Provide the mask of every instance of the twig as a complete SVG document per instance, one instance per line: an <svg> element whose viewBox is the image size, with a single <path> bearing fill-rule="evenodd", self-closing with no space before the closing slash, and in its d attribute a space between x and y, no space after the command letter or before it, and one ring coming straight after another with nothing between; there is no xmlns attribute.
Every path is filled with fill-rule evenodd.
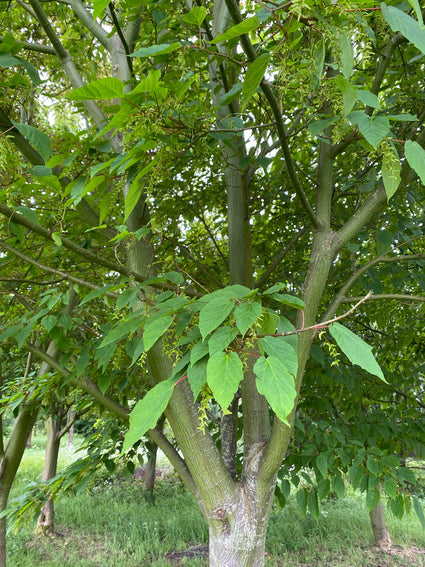
<svg viewBox="0 0 425 567"><path fill-rule="evenodd" d="M350 309L346 312L339 316L333 318L324 322L307 327L302 327L293 331L284 332L275 334L265 335L257 335L258 338L269 336L277 337L284 336L298 335L302 332L313 330L318 330L326 328L331 324L345 318L350 315L363 303L368 300L372 298L373 294L370 290L367 295L363 297Z"/></svg>

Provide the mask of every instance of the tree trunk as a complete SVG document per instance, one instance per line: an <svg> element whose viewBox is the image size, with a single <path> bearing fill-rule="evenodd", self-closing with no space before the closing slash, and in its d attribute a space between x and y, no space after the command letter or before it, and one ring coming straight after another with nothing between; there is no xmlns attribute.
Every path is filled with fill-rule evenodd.
<svg viewBox="0 0 425 567"><path fill-rule="evenodd" d="M7 563L6 550L6 517L1 517L0 520L0 567L6 567ZM2 511L6 509L7 505L9 490L6 490L5 487L0 486L0 510Z"/></svg>
<svg viewBox="0 0 425 567"><path fill-rule="evenodd" d="M0 464L0 512L3 512L7 506L10 490L25 449L28 436L36 420L38 410L33 405L22 407L15 421ZM6 567L6 518L0 518L0 567Z"/></svg>
<svg viewBox="0 0 425 567"><path fill-rule="evenodd" d="M373 510L369 512L370 519L376 547L383 551L388 551L392 548L392 543L391 539L386 523L384 511L381 498L377 505Z"/></svg>
<svg viewBox="0 0 425 567"><path fill-rule="evenodd" d="M68 426L72 420L72 424L69 428L68 439L68 446L73 446L74 444L74 421L73 423L74 415L73 408L71 407L68 412L67 419L67 426Z"/></svg>
<svg viewBox="0 0 425 567"><path fill-rule="evenodd" d="M145 480L145 485L147 490L153 490L155 486L155 479L156 467L158 447L156 444L153 444L152 451L146 467Z"/></svg>
<svg viewBox="0 0 425 567"><path fill-rule="evenodd" d="M263 567L265 563L265 541L268 522L274 491L276 476L261 484L258 477L258 471L263 455L265 445L260 443L250 451L244 473L244 477L239 483L232 501L223 503L213 511L212 516L209 520L209 567Z"/></svg>
<svg viewBox="0 0 425 567"><path fill-rule="evenodd" d="M47 439L44 466L41 480L46 481L51 479L56 475L58 458L60 445L61 418L51 415L46 422ZM54 505L53 501L50 497L44 504L40 515L37 521L36 532L45 535L50 534L54 532Z"/></svg>

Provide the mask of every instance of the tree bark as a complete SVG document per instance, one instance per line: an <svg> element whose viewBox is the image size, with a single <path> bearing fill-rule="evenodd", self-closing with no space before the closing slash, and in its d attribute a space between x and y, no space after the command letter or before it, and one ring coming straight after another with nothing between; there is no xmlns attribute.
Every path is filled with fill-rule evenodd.
<svg viewBox="0 0 425 567"><path fill-rule="evenodd" d="M383 551L388 551L391 549L392 545L391 537L388 530L385 518L385 515L381 498L377 505L373 510L369 512L370 520L376 546Z"/></svg>
<svg viewBox="0 0 425 567"><path fill-rule="evenodd" d="M263 567L265 563L265 539L270 511L274 495L275 477L264 483L259 482L258 470L264 453L265 443L260 443L252 448L248 456L243 478L238 485L232 500L224 503L214 510L209 522L209 563L210 567Z"/></svg>
<svg viewBox="0 0 425 567"><path fill-rule="evenodd" d="M60 446L61 419L57 415L52 415L46 420L47 439L44 466L42 476L43 482L51 479L56 475L58 458ZM44 504L40 515L37 521L36 532L45 535L50 534L54 532L54 504L53 499L49 498Z"/></svg>

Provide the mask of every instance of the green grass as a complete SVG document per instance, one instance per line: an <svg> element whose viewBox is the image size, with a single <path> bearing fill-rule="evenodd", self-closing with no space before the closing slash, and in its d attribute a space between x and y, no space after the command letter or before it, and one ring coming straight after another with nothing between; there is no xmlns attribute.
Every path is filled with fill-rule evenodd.
<svg viewBox="0 0 425 567"><path fill-rule="evenodd" d="M9 566L16 567L114 567L171 566L164 558L167 553L187 549L196 544L208 544L208 529L192 497L176 479L172 477L159 483L153 494L147 493L141 483L124 481L104 482L88 491L64 497L56 503L56 535L52 537L34 536L34 523L32 519L8 536L8 550ZM425 534L414 514L409 514L401 522L387 512L387 522L398 554L386 555L372 549L372 535L368 516L362 496L351 494L340 500L331 500L323 505L319 523L308 516L300 517L291 498L286 508L273 507L267 538L268 567L342 567L421 566L425 565L425 555L412 554L412 548L425 548ZM42 444L35 440L33 449L27 451L13 491L16 496L27 483L33 480L41 473L43 457ZM179 564L188 567L207 567L206 559L193 558L184 560ZM60 466L68 464L75 457L71 450L63 448Z"/></svg>

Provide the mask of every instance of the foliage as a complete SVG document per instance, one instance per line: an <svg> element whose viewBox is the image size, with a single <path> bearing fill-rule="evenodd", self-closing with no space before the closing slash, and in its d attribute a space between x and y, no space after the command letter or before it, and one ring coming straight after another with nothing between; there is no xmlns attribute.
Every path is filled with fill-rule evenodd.
<svg viewBox="0 0 425 567"><path fill-rule="evenodd" d="M296 415L296 437L317 423L317 433L330 430L336 445L325 449L322 438L304 463L317 473L318 487L298 490L298 507L319 516L318 496L343 492L343 471L365 489L369 510L376 501L379 481L397 516L405 510L406 468L396 465L391 449L363 437L370 415L391 413L396 399L390 380L404 347L392 355L386 335L382 345L360 327L379 330L384 310L373 307L375 301L404 301L403 309L392 307L398 327L423 315L424 105L417 87L423 76L423 21L418 6L383 4L376 11L361 3L303 1L284 4L216 0L194 5L160 1L139 4L94 2L93 11L77 3L55 6L30 0L31 12L13 4L5 13L10 34L0 41L7 64L24 47L30 53L24 81L13 65L2 68L10 98L2 100L1 127L24 158L9 174L0 202L2 262L5 296L13 300L9 318L2 323L0 338L49 362L44 344L50 338L63 353L54 368L60 383L83 389L126 421L132 408L124 452L145 435L161 446L200 505L216 539L222 536L217 524L240 525L233 516L242 512L240 479L249 479L256 510L267 518L275 476L283 460L301 471L304 454L297 463L287 452ZM341 398L334 383L339 375L327 357L308 394L310 348L322 328L330 330L320 340L335 355L335 342L350 362L375 375L372 379L354 369L360 385L372 383L370 395L385 389L389 403L380 402L365 415L356 408L357 391ZM321 375L326 376L326 402L333 402L331 414L354 425L342 442L314 403ZM67 293L62 281L71 282L81 300L72 317L60 316L60 303ZM174 435L169 439L155 424L164 413ZM420 402L423 389L421 376L407 395ZM364 339L370 339L381 356L379 366ZM44 84L38 84L29 65L36 69ZM340 354L334 363L347 364Z"/></svg>

